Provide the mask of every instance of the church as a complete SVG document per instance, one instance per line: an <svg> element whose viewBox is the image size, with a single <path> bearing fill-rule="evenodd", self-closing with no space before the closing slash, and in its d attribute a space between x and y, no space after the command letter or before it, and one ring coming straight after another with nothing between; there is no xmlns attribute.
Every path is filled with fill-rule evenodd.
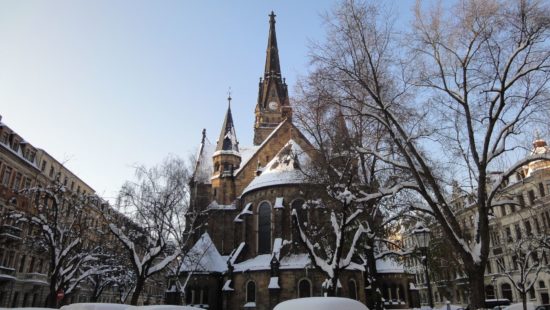
<svg viewBox="0 0 550 310"><path fill-rule="evenodd" d="M204 130L190 184L191 196L190 214L200 214L195 221L198 228L192 232L190 253L182 260L178 280L185 294L183 303L210 309L271 309L280 302L300 297L323 296L322 284L326 278L312 263L306 251L300 247L296 230L291 219L293 209L299 209L304 202L304 189L309 187L300 169L314 158L315 148L294 124L292 119L293 111L286 84L281 72L275 27L275 13L269 14L269 32L264 72L259 84L258 100L255 109L254 137L252 146L241 146L236 136L229 98L227 111L217 141L210 144ZM379 271L385 275L385 286L386 308L411 308L414 285L401 264L381 262ZM338 285L338 295L366 302L365 280L363 266L351 263L340 275ZM175 287L171 281L168 287Z"/></svg>

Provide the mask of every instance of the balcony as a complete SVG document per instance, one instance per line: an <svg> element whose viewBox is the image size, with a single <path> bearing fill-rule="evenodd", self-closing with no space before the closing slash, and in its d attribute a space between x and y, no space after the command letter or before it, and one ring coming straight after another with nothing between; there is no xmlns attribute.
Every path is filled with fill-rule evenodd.
<svg viewBox="0 0 550 310"><path fill-rule="evenodd" d="M11 225L7 225L5 224L0 226L0 240L7 241L18 241L22 239L21 234L22 236L22 230L19 228Z"/></svg>
<svg viewBox="0 0 550 310"><path fill-rule="evenodd" d="M12 281L16 279L15 276L15 270L16 269L7 267L1 266L0 267L0 282L7 281Z"/></svg>
<svg viewBox="0 0 550 310"><path fill-rule="evenodd" d="M36 273L18 273L17 277L19 281L28 283L36 285L42 285L46 286L49 285L47 276L46 274Z"/></svg>

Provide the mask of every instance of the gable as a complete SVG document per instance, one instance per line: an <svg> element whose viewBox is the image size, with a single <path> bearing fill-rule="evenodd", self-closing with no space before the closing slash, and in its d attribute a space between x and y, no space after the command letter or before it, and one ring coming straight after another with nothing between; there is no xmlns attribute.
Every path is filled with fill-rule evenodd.
<svg viewBox="0 0 550 310"><path fill-rule="evenodd" d="M301 148L305 152L311 155L314 151L314 147L312 145L294 124L286 118L278 127L276 127L273 131L264 141L263 143L256 148L253 154L249 155L246 161L243 159L241 166L236 172L235 176L237 193L241 193L252 181L256 176L256 172L259 164L261 167L265 167L284 146L287 145L290 140L294 140Z"/></svg>

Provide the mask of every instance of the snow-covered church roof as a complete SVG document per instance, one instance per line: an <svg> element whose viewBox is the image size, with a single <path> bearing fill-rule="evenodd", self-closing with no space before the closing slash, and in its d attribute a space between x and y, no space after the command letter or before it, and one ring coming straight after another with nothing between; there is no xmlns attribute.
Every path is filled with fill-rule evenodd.
<svg viewBox="0 0 550 310"><path fill-rule="evenodd" d="M213 171L213 165L212 156L215 150L215 146L206 138L205 130L203 130L203 137L197 153L194 173L193 174L193 180L198 183L209 184L211 183L211 178Z"/></svg>
<svg viewBox="0 0 550 310"><path fill-rule="evenodd" d="M223 256L221 256L212 241L208 233L204 233L190 250L187 255L183 258L179 271L182 272L216 272L223 273L227 271L227 263Z"/></svg>
<svg viewBox="0 0 550 310"><path fill-rule="evenodd" d="M297 184L305 182L305 176L302 169L309 164L311 160L308 154L304 152L297 142L292 139L287 142L287 143L266 166L261 174L252 180L252 181L243 191L244 194L250 191L264 187L287 184Z"/></svg>

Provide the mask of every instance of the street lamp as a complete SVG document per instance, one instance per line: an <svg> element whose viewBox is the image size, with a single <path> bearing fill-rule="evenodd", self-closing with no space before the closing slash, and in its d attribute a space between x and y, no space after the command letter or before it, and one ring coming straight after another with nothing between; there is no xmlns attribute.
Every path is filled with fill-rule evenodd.
<svg viewBox="0 0 550 310"><path fill-rule="evenodd" d="M419 223L412 232L417 247L420 251L422 255L422 260L424 265L426 281L427 281L428 296L430 308L434 308L431 285L428 272L428 250L430 239L430 230L426 227Z"/></svg>
<svg viewBox="0 0 550 310"><path fill-rule="evenodd" d="M496 303L498 307L498 309L501 309L498 298L498 289L496 285L496 276L492 276L492 277L491 281L493 285L493 289L495 294L496 299Z"/></svg>

